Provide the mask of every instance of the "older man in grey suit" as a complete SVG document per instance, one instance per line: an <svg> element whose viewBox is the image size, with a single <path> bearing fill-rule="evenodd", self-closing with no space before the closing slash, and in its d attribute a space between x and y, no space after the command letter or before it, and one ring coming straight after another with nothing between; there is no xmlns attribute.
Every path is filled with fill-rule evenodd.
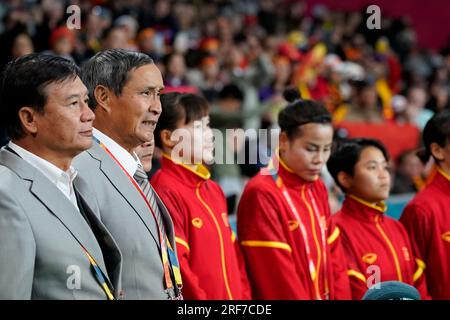
<svg viewBox="0 0 450 320"><path fill-rule="evenodd" d="M87 105L88 90L79 77L79 68L71 62L62 58L40 54L33 54L13 60L5 68L0 86L1 117L12 140L0 152L0 299L118 299L121 288L121 252L112 237L100 220L96 200L91 196L86 182L81 179L71 165L72 158L92 145L92 124L94 115Z"/></svg>
<svg viewBox="0 0 450 320"><path fill-rule="evenodd" d="M152 140L154 128L161 112L160 92L163 88L163 80L160 72L151 59L145 54L118 49L112 49L98 53L83 65L83 81L88 87L91 99L90 106L94 109L96 116L94 123L94 146L74 159L74 165L93 189L100 208L101 219L116 240L123 255L123 277L122 281L125 299L181 299L181 280L175 248L173 225L167 210L149 183L141 164L133 150L140 145Z"/></svg>

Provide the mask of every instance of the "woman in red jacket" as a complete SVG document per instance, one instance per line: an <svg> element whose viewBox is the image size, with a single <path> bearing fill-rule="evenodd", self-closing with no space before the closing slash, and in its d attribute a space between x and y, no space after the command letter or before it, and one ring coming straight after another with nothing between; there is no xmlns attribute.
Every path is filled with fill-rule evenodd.
<svg viewBox="0 0 450 320"><path fill-rule="evenodd" d="M339 242L339 230L329 225L330 212L326 187L319 178L321 170L330 155L333 133L330 114L322 105L310 100L301 100L290 92L284 95L293 101L280 112L278 121L281 131L279 138L279 150L272 159L270 165L249 181L245 188L238 207L237 223L238 227L238 237L243 250L254 299L350 299L350 290L345 268L343 262L344 254Z"/></svg>
<svg viewBox="0 0 450 320"><path fill-rule="evenodd" d="M327 164L328 168L336 183L346 194L342 209L331 218L334 224L338 226L341 232L342 244L347 257L348 271L353 299L361 299L364 295L368 288L382 281L400 281L417 287L423 299L427 297L426 289L421 274L422 262L418 259L414 259L409 238L401 223L385 215L387 207L384 202L389 196L391 182L388 164L389 158L386 149L380 142L370 139L353 139L342 143L332 154Z"/></svg>
<svg viewBox="0 0 450 320"><path fill-rule="evenodd" d="M444 110L430 119L426 125L423 132L424 152L421 156L425 163L432 156L436 165L435 173L430 182L423 190L418 193L405 209L400 220L406 228L410 236L414 252L424 263L426 281L429 293L432 299L450 299L450 110Z"/></svg>
<svg viewBox="0 0 450 320"><path fill-rule="evenodd" d="M202 97L191 94L169 93L161 96L162 112L155 130L155 144L163 150L162 167L152 179L151 183L168 208L174 223L178 255L183 282L183 295L185 299L220 299L224 300L241 299L251 299L250 290L241 253L234 234L229 224L225 197L219 185L210 179L210 173L204 165L213 159L212 131L209 127L208 104Z"/></svg>

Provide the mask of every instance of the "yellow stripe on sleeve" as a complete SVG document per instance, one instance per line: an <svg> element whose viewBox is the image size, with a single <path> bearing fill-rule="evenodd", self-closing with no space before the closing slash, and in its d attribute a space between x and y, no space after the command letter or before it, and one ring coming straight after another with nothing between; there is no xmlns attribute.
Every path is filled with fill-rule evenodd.
<svg viewBox="0 0 450 320"><path fill-rule="evenodd" d="M361 273L355 270L351 269L347 270L347 272L348 277L349 276L353 276L362 281L365 283L366 283L366 279L364 275Z"/></svg>
<svg viewBox="0 0 450 320"><path fill-rule="evenodd" d="M340 229L337 227L336 226L332 234L328 237L327 241L328 245L331 245L338 237L340 233Z"/></svg>
<svg viewBox="0 0 450 320"><path fill-rule="evenodd" d="M177 243L183 246L189 251L190 251L190 248L187 242L184 240L178 237L175 237L175 239L176 243Z"/></svg>
<svg viewBox="0 0 450 320"><path fill-rule="evenodd" d="M422 275L426 267L426 264L420 259L416 258L415 260L417 264L418 267L416 271L413 276L413 281L416 282Z"/></svg>
<svg viewBox="0 0 450 320"><path fill-rule="evenodd" d="M264 241L250 240L246 240L248 241L243 241L240 243L244 246L253 247L262 247L275 248L282 249L286 250L291 253L292 251L291 247L286 243L273 241Z"/></svg>

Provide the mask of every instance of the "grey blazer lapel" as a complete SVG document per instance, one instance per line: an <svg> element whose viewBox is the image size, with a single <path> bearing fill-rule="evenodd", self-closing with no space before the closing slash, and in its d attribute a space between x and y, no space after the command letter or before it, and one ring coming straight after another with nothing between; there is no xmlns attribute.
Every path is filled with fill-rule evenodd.
<svg viewBox="0 0 450 320"><path fill-rule="evenodd" d="M64 225L73 236L96 260L101 268L105 270L104 265L100 264L98 257L101 255L99 248L92 247L97 241L87 223L73 205L57 187L52 183L38 170L18 156L3 149L0 152L0 163L12 170L20 177L31 182L30 192Z"/></svg>
<svg viewBox="0 0 450 320"><path fill-rule="evenodd" d="M157 193L154 189L152 185L151 187L156 197L157 202L161 213L164 220L163 220L165 225L165 229L167 236L171 242L172 248L176 248L175 241L175 236L174 232L173 223L169 212L167 208Z"/></svg>
<svg viewBox="0 0 450 320"><path fill-rule="evenodd" d="M91 224L96 233L97 237L100 237L99 242L102 241L101 245L104 259L108 273L104 275L108 276L115 289L116 298L120 298L122 266L122 255L118 246L111 234L100 220L99 209L94 196L88 192L89 188L84 180L80 177L76 177L74 180L74 187L78 193L88 215Z"/></svg>
<svg viewBox="0 0 450 320"><path fill-rule="evenodd" d="M123 171L106 152L104 149L94 142L93 147L87 151L89 155L99 162L99 168L116 189L133 209L143 222L151 234L155 241L159 245L159 235L156 233L157 231L153 217L138 191L133 188L135 187L130 187L130 183L129 179Z"/></svg>

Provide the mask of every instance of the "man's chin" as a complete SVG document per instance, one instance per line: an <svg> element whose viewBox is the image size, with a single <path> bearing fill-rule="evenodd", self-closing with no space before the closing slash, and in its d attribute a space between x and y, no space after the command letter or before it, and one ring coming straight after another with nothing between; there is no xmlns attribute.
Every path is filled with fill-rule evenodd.
<svg viewBox="0 0 450 320"><path fill-rule="evenodd" d="M84 151L91 148L93 145L93 140L91 136L90 138L82 139L85 140L79 143L79 148L76 149L82 150L80 152Z"/></svg>

